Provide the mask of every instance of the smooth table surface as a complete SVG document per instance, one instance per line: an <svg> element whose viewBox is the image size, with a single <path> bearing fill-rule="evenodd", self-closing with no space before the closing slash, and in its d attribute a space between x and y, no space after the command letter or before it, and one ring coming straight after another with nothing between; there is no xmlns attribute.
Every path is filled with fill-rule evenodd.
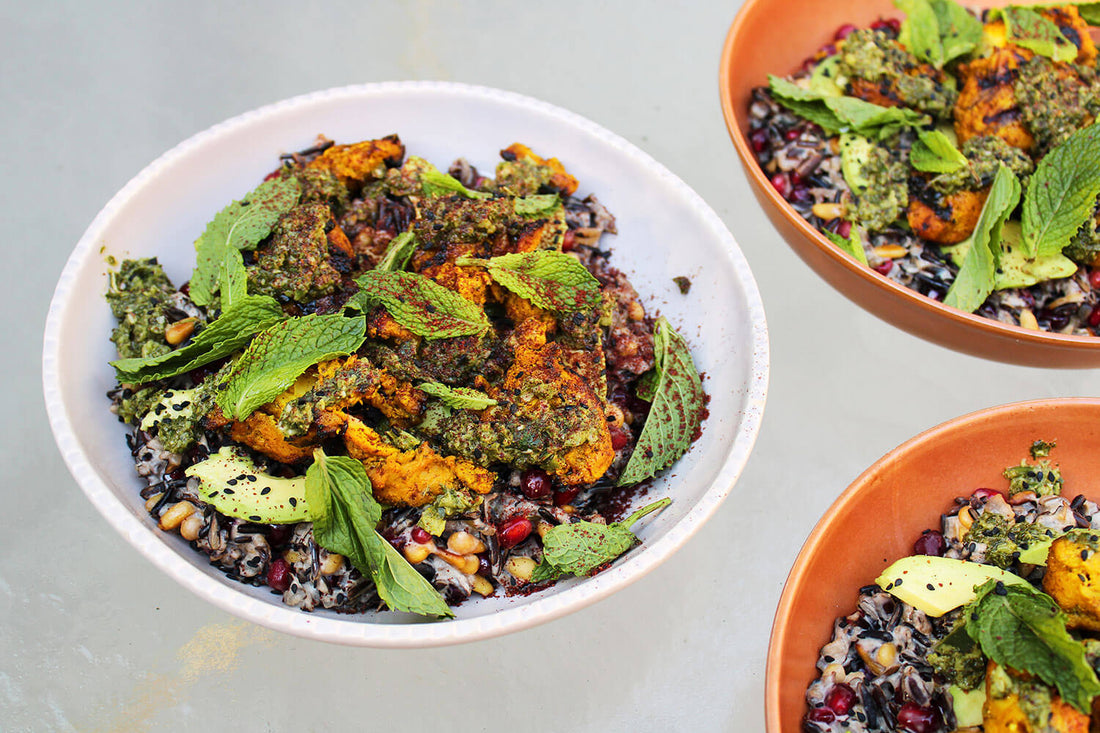
<svg viewBox="0 0 1100 733"><path fill-rule="evenodd" d="M0 1L0 156L4 262L0 274L10 310L3 324L0 443L6 460L0 535L0 730L116 731L255 730L762 731L763 674L770 624L788 570L819 515L864 468L903 440L949 418L995 404L1042 397L1098 394L1097 371L1059 371L1008 366L952 353L902 333L857 308L821 281L788 249L754 201L722 122L717 90L719 52L739 2L471 2L17 3ZM54 448L41 398L41 334L52 289L70 250L99 209L126 181L163 151L215 122L278 99L332 86L407 78L450 80L498 87L540 98L592 119L644 149L693 187L725 220L752 265L767 308L772 350L771 393L757 446L729 501L686 547L655 572L608 600L551 624L502 638L445 649L397 651L345 648L292 638L235 619L177 587L115 535L82 494Z"/></svg>

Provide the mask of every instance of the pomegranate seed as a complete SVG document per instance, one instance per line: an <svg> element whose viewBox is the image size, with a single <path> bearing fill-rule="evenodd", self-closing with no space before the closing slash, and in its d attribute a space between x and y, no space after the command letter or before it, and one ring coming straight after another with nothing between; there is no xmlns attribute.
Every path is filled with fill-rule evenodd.
<svg viewBox="0 0 1100 733"><path fill-rule="evenodd" d="M762 128L753 132L750 136L750 142L755 153L761 153L768 149L769 145L768 135L766 129Z"/></svg>
<svg viewBox="0 0 1100 733"><path fill-rule="evenodd" d="M809 189L803 186L796 186L791 192L789 199L792 203L796 203L803 204L812 202L813 198L809 191Z"/></svg>
<svg viewBox="0 0 1100 733"><path fill-rule="evenodd" d="M936 708L919 706L912 702L906 702L900 709L897 715L897 721L899 728L916 733L932 733L942 727L943 723L940 713Z"/></svg>
<svg viewBox="0 0 1100 733"><path fill-rule="evenodd" d="M789 179L784 173L777 173L770 178L770 183L783 198L787 198L791 191L791 187Z"/></svg>
<svg viewBox="0 0 1100 733"><path fill-rule="evenodd" d="M271 529L267 535L268 544L274 547L279 547L286 544L290 539L293 532L294 525L286 524L288 525L271 525Z"/></svg>
<svg viewBox="0 0 1100 733"><path fill-rule="evenodd" d="M533 529L532 523L527 519L523 517L516 517L505 522L498 530L498 540L501 546L507 549L515 546L526 539L531 533Z"/></svg>
<svg viewBox="0 0 1100 733"><path fill-rule="evenodd" d="M420 526L412 528L411 533L411 537L413 541L419 544L426 544L432 541L432 535Z"/></svg>
<svg viewBox="0 0 1100 733"><path fill-rule="evenodd" d="M838 235L844 238L848 238L850 235L852 225L850 221L844 220L838 225L836 232Z"/></svg>
<svg viewBox="0 0 1100 733"><path fill-rule="evenodd" d="M575 234L572 229L568 229L563 237L562 248L563 253L571 251L575 248Z"/></svg>
<svg viewBox="0 0 1100 733"><path fill-rule="evenodd" d="M580 493L580 488L570 488L555 492L553 501L555 506L562 506L569 505L576 497Z"/></svg>
<svg viewBox="0 0 1100 733"><path fill-rule="evenodd" d="M856 699L856 696L852 688L847 685L842 683L838 683L832 687L825 697L825 706L838 716L843 716L848 714Z"/></svg>
<svg viewBox="0 0 1100 733"><path fill-rule="evenodd" d="M190 285L189 280L179 287L179 292L188 297L190 293Z"/></svg>
<svg viewBox="0 0 1100 733"><path fill-rule="evenodd" d="M896 33L900 33L901 21L897 18L891 18L887 20L888 27Z"/></svg>
<svg viewBox="0 0 1100 733"><path fill-rule="evenodd" d="M527 469L522 473L521 480L521 489L523 493L528 499L535 500L547 497L553 492L549 475L541 469L534 468L532 469Z"/></svg>
<svg viewBox="0 0 1100 733"><path fill-rule="evenodd" d="M799 138L801 134L801 130L798 128L791 128L786 130L784 134L784 138L788 141L793 141Z"/></svg>
<svg viewBox="0 0 1100 733"><path fill-rule="evenodd" d="M628 432L625 428L617 427L611 427L609 430L611 438L611 443L613 450L618 451L627 445L630 440L630 436Z"/></svg>
<svg viewBox="0 0 1100 733"><path fill-rule="evenodd" d="M1093 309L1088 317L1088 324L1093 327L1100 325L1100 304L1093 308Z"/></svg>
<svg viewBox="0 0 1100 733"><path fill-rule="evenodd" d="M802 63L801 67L804 72L811 73L816 68L818 61L813 57L807 57Z"/></svg>
<svg viewBox="0 0 1100 733"><path fill-rule="evenodd" d="M486 578L490 578L492 575L489 553L487 551L477 555L479 563L478 574L479 574Z"/></svg>
<svg viewBox="0 0 1100 733"><path fill-rule="evenodd" d="M277 592L285 592L290 586L290 566L283 558L277 558L271 563L266 576L267 585Z"/></svg>
<svg viewBox="0 0 1100 733"><path fill-rule="evenodd" d="M972 497L979 499L987 499L995 495L1001 495L1001 492L990 488L983 488L985 487L976 489L972 494Z"/></svg>
<svg viewBox="0 0 1100 733"><path fill-rule="evenodd" d="M946 549L946 543L944 537L941 532L933 530L929 530L918 538L914 544L914 553L918 555L939 556L943 556Z"/></svg>
<svg viewBox="0 0 1100 733"><path fill-rule="evenodd" d="M837 54L837 48L834 44L830 43L823 46L819 51L826 56L831 56Z"/></svg>
<svg viewBox="0 0 1100 733"><path fill-rule="evenodd" d="M263 180L266 181L272 180L276 178L280 177L283 169L279 168L271 172L265 176Z"/></svg>
<svg viewBox="0 0 1100 733"><path fill-rule="evenodd" d="M884 276L887 276L892 270L894 265L892 260L887 260L882 263L873 267L874 270Z"/></svg>
<svg viewBox="0 0 1100 733"><path fill-rule="evenodd" d="M814 722L825 723L830 723L834 721L835 715L832 710L826 707L811 709L806 716L807 720Z"/></svg>
<svg viewBox="0 0 1100 733"><path fill-rule="evenodd" d="M834 40L839 41L844 39L858 28L852 24L844 24L838 28L834 35Z"/></svg>
<svg viewBox="0 0 1100 733"><path fill-rule="evenodd" d="M794 170L789 173L789 180L795 187L799 187L803 184L804 180L803 176L796 170Z"/></svg>
<svg viewBox="0 0 1100 733"><path fill-rule="evenodd" d="M1100 289L1100 267L1091 270L1089 274L1089 283L1093 289Z"/></svg>

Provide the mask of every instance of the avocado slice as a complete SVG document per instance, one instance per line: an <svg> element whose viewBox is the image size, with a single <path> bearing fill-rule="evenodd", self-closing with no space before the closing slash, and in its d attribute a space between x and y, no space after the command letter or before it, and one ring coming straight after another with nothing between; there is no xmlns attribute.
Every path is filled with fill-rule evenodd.
<svg viewBox="0 0 1100 733"><path fill-rule="evenodd" d="M232 517L271 524L288 524L311 520L311 516L306 499L306 477L283 478L257 472L254 461L232 447L226 446L206 460L186 468L186 475L200 479L199 494L221 513Z"/></svg>
<svg viewBox="0 0 1100 733"><path fill-rule="evenodd" d="M1019 562L1026 564L1037 565L1046 565L1049 551L1052 544L1061 534L1051 537L1043 537L1030 541L1027 548L1020 551Z"/></svg>
<svg viewBox="0 0 1100 733"><path fill-rule="evenodd" d="M948 691L952 699L953 708L956 719L956 728L963 728L982 725L984 719L983 712L983 706L986 700L986 690L984 685L978 687L973 690L967 691L955 685L948 685Z"/></svg>
<svg viewBox="0 0 1100 733"><path fill-rule="evenodd" d="M886 569L875 581L879 586L899 599L934 617L938 617L956 608L971 602L975 597L974 588L992 579L1009 584L1024 584L1025 580L995 566L936 556L915 555L898 560Z"/></svg>
<svg viewBox="0 0 1100 733"><path fill-rule="evenodd" d="M850 189L857 195L861 194L869 188L870 182L862 170L870 158L875 145L872 141L865 137L851 133L844 133L840 137L841 164L842 174Z"/></svg>

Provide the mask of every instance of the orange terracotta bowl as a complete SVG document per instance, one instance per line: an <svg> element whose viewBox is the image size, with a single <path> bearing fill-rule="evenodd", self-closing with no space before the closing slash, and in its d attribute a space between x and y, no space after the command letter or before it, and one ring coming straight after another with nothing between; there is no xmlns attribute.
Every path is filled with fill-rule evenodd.
<svg viewBox="0 0 1100 733"><path fill-rule="evenodd" d="M949 348L980 357L1027 366L1074 368L1100 366L1100 337L1076 336L1035 331L1004 324L943 305L864 267L839 250L805 220L777 193L757 164L748 141L750 98L753 88L766 84L769 72L782 76L798 68L802 61L831 40L836 29L847 22L864 28L878 18L901 17L890 0L746 0L728 32L721 58L720 91L726 125L758 201L792 249L823 278L851 300L886 321L910 333ZM987 0L967 5L990 7L1010 4L1007 0Z"/></svg>
<svg viewBox="0 0 1100 733"><path fill-rule="evenodd" d="M806 709L804 693L818 671L814 668L822 646L830 640L834 619L855 611L859 588L872 582L888 564L899 558L913 554L913 544L924 528L937 528L940 514L951 508L954 497L968 495L980 486L1006 490L1003 468L1020 463L1035 439L1057 441L1050 458L1061 467L1068 494L1095 492L1100 472L1100 398L1063 398L1011 404L979 411L932 428L891 451L857 478L827 511L804 544L789 575L774 619L768 655L765 688L767 730L771 733L797 731Z"/></svg>

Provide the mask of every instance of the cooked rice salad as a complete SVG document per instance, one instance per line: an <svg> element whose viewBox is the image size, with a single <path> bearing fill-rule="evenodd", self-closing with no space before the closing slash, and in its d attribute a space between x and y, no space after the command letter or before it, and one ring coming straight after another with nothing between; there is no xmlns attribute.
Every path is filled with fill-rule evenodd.
<svg viewBox="0 0 1100 733"><path fill-rule="evenodd" d="M628 517L615 510L647 492L635 489L673 464L699 435L706 399L686 344L665 319L650 317L624 274L610 264L603 236L616 233L616 220L594 195L578 196L579 183L555 158L545 159L518 142L503 150L493 178L460 159L445 174L391 137L341 145L323 139L307 150L286 156L257 188L216 214L196 241L196 264L188 282L177 289L155 259L127 260L111 273L107 300L118 323L111 336L119 352L110 409L125 423L146 509L162 531L179 534L233 580L269 588L291 607L353 613L387 609L443 618L468 597L541 590L565 575L588 576L604 568L639 542L630 528L671 501L654 498Z"/></svg>
<svg viewBox="0 0 1100 733"><path fill-rule="evenodd" d="M807 711L801 724L804 731L909 731L916 733L947 731L1086 731L1100 685L1095 673L1100 667L1100 603L1090 588L1100 565L1100 505L1068 490L1050 456L1053 443L1035 442L1029 459L1006 469L1004 488L979 488L954 502L935 529L926 530L914 542L914 555L895 562L874 583L859 589L856 611L835 621L831 640L822 648L817 664L818 676L806 690Z"/></svg>
<svg viewBox="0 0 1100 733"><path fill-rule="evenodd" d="M1100 18L1094 6L1018 7L975 14L950 0L921 0L905 4L906 20L879 20L866 29L845 25L795 72L756 89L751 98L749 144L772 186L804 218L842 250L880 274L933 299L1002 323L1063 334L1100 335L1100 207L1100 127L1095 122L1100 103L1096 50L1088 31Z"/></svg>

